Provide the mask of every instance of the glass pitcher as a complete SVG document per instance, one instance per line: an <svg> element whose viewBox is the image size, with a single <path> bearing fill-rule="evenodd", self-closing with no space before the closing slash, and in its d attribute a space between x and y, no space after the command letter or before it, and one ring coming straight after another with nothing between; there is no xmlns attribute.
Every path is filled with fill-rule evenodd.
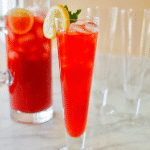
<svg viewBox="0 0 150 150"><path fill-rule="evenodd" d="M7 8L8 10L4 17L5 22L5 26L3 30L5 34L6 46L7 61L7 65L8 71L4 72L1 72L2 80L3 84L6 80L9 85L10 101L11 111L11 115L12 119L19 122L28 123L41 123L45 122L49 120L53 117L52 98L52 87L51 58L51 41L44 37L43 31L43 27L44 19L50 6L50 0L34 0L30 1L26 0L8 0L7 3Z"/></svg>

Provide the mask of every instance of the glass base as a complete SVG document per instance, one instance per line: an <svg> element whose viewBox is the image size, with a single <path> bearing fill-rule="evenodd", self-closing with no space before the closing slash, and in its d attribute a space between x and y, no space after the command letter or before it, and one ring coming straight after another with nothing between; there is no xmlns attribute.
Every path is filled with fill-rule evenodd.
<svg viewBox="0 0 150 150"><path fill-rule="evenodd" d="M93 148L82 148L79 150L93 150ZM70 150L68 148L64 147L65 148L61 148L58 150ZM75 148L75 150L76 150L76 149Z"/></svg>
<svg viewBox="0 0 150 150"><path fill-rule="evenodd" d="M43 111L35 113L26 113L18 111L16 111L12 109L11 110L11 116L14 121L23 123L32 124L37 124L46 122L50 120L53 116L53 110L52 105L51 107Z"/></svg>
<svg viewBox="0 0 150 150"><path fill-rule="evenodd" d="M147 118L143 117L145 116L140 115L136 116L135 114L121 114L120 112L119 116L120 118L120 124L121 122L122 126L129 127L137 127L146 125Z"/></svg>
<svg viewBox="0 0 150 150"><path fill-rule="evenodd" d="M116 110L114 106L107 104L106 106L102 106L102 104L100 108L96 108L95 110L95 114L98 115L112 115L116 113Z"/></svg>
<svg viewBox="0 0 150 150"><path fill-rule="evenodd" d="M140 97L139 95L134 97L132 95L132 97L129 95L125 95L124 98L125 100L131 103L133 103L137 102Z"/></svg>
<svg viewBox="0 0 150 150"><path fill-rule="evenodd" d="M85 132L79 137L75 137L77 138L72 137L66 132L65 131L66 135L66 147L61 148L58 150L86 150L86 148L84 148L85 141L85 137L86 133Z"/></svg>

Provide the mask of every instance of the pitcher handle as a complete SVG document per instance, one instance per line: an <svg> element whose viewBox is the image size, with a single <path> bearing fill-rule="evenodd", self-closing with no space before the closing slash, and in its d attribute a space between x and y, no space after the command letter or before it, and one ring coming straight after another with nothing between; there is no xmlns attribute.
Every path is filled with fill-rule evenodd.
<svg viewBox="0 0 150 150"><path fill-rule="evenodd" d="M0 83L3 84L10 85L8 86L12 85L13 81L12 77L9 71L10 70L6 70L4 71L0 71Z"/></svg>
<svg viewBox="0 0 150 150"><path fill-rule="evenodd" d="M0 71L0 84L2 84L11 85L13 81L10 73L9 70L3 70L5 71ZM8 31L5 27L5 25L1 25L0 28L0 32L4 33L6 36L8 33ZM4 21L4 20L3 19L3 21Z"/></svg>
<svg viewBox="0 0 150 150"><path fill-rule="evenodd" d="M0 32L3 32L6 36L8 34L8 30L3 26L0 26Z"/></svg>

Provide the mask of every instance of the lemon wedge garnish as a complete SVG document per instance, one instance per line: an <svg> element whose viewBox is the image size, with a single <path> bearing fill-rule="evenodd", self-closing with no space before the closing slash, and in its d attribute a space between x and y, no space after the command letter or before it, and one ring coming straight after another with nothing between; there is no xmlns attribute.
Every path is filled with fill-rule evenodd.
<svg viewBox="0 0 150 150"><path fill-rule="evenodd" d="M67 31L69 27L69 23L70 24L68 11L61 5L55 5L51 7L48 12L44 21L43 30L45 37L50 39L54 39L56 36L56 29L55 18L60 18L61 20L61 22L59 22L59 26L65 31Z"/></svg>

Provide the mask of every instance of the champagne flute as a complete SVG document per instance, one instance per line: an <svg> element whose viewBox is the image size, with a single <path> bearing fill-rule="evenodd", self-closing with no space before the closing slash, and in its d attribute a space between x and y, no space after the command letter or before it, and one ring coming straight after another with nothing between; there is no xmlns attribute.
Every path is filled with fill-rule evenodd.
<svg viewBox="0 0 150 150"><path fill-rule="evenodd" d="M59 60L60 76L61 82L62 96L64 112L64 119L66 131L67 147L62 149L75 150L84 149L85 137L85 132L87 120L89 102L93 71L94 65L94 61L96 48L98 33L98 25L99 19L94 17L93 16L93 20L87 18L81 19L76 20L76 23L71 23L68 31L63 31L59 26L61 19L56 17L56 24L57 32L56 36L57 38L58 54Z"/></svg>

